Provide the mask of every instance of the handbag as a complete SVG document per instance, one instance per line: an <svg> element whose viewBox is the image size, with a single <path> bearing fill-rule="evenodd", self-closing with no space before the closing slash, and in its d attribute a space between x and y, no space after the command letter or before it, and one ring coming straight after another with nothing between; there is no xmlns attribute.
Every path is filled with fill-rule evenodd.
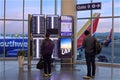
<svg viewBox="0 0 120 80"><path fill-rule="evenodd" d="M44 65L44 64L42 57L38 62L36 66L37 69L43 69Z"/></svg>

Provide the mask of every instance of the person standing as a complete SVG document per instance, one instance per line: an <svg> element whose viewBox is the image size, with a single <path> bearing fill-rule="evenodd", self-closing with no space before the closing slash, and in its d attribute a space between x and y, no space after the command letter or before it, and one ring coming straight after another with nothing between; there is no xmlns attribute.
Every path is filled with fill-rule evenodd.
<svg viewBox="0 0 120 80"><path fill-rule="evenodd" d="M44 76L51 76L51 60L52 58L51 57L53 52L54 46L54 45L53 41L49 38L50 36L50 34L46 33L45 39L43 41L41 47L41 56L43 57L44 65Z"/></svg>
<svg viewBox="0 0 120 80"><path fill-rule="evenodd" d="M95 72L96 68L95 61L95 48L96 38L92 36L91 36L90 32L86 30L84 33L85 37L86 36L83 40L82 45L83 48L85 48L85 54L87 69L87 75L82 77L85 79L88 79L92 77L93 79L95 76Z"/></svg>

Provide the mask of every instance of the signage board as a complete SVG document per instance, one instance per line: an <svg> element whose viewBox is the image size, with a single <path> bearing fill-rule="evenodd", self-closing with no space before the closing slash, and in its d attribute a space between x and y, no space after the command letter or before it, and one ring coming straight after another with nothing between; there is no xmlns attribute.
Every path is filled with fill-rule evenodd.
<svg viewBox="0 0 120 80"><path fill-rule="evenodd" d="M77 4L76 6L76 10L78 11L87 10L91 10L95 9L93 10L97 9L101 9L101 2L96 2L98 3L93 3L81 4Z"/></svg>
<svg viewBox="0 0 120 80"><path fill-rule="evenodd" d="M72 49L72 39L70 38L60 38L60 50L61 58L71 58L72 54L72 51L71 53Z"/></svg>
<svg viewBox="0 0 120 80"><path fill-rule="evenodd" d="M61 36L72 36L73 23L72 16L61 16L61 22L60 20L61 24L61 28L60 32Z"/></svg>
<svg viewBox="0 0 120 80"><path fill-rule="evenodd" d="M34 14L32 16L32 30L31 30L33 34L44 34L45 32L45 16L44 15Z"/></svg>
<svg viewBox="0 0 120 80"><path fill-rule="evenodd" d="M58 34L59 22L59 16L57 15L47 15L46 18L46 30L49 34L53 35L57 35Z"/></svg>

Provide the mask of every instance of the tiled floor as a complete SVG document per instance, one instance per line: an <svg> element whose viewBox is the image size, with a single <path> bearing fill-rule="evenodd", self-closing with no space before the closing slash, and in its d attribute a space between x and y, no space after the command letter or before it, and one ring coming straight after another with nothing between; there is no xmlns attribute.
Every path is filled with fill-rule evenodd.
<svg viewBox="0 0 120 80"><path fill-rule="evenodd" d="M86 75L86 65L82 65L80 64L74 65L74 67L67 66L65 65L61 66L60 64L57 64L52 67L52 76L50 77L43 77L43 70L37 70L35 65L32 65L30 70L29 68L28 70L27 65L26 66L25 64L23 69L19 69L18 66L18 65L17 61L8 61L4 62L0 62L0 80L85 80L81 78L85 75ZM94 79L91 78L91 79L88 80L120 80L120 68L115 68L107 67L97 66L96 75Z"/></svg>

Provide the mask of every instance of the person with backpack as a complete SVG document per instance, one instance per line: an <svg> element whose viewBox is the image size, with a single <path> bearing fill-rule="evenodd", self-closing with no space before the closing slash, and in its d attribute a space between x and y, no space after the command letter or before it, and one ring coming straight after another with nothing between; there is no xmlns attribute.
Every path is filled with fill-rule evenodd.
<svg viewBox="0 0 120 80"><path fill-rule="evenodd" d="M85 37L86 36L83 40L82 45L83 48L85 48L85 54L87 69L87 75L82 77L85 79L95 78L93 77L95 77L95 73L96 67L95 62L96 48L95 50L96 46L96 38L92 36L91 36L90 32L86 30L84 33Z"/></svg>
<svg viewBox="0 0 120 80"><path fill-rule="evenodd" d="M50 36L50 34L46 33L45 38L42 43L41 46L41 55L43 59L44 67L44 76L51 76L51 57L53 52L54 46L54 45L53 41L49 38Z"/></svg>

